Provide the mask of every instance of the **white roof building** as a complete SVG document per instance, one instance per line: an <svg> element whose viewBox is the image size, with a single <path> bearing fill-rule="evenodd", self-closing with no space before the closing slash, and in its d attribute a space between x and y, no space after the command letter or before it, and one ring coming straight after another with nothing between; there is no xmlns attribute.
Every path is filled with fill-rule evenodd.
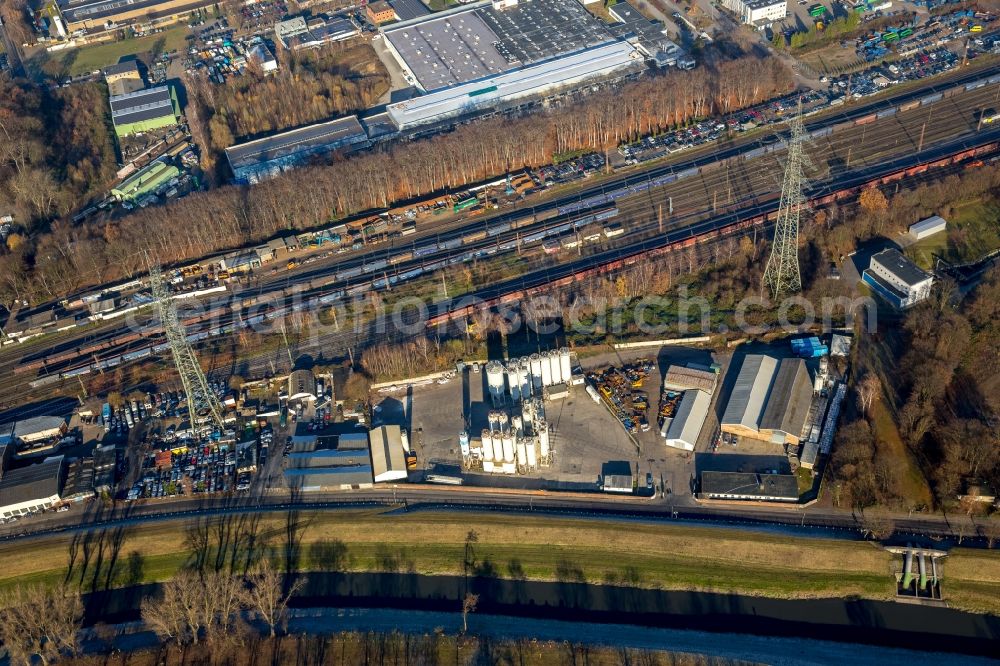
<svg viewBox="0 0 1000 666"><path fill-rule="evenodd" d="M862 280L868 285L881 297L897 309L905 309L929 297L933 283L933 276L920 268L894 248L889 248L872 256L869 268L862 273Z"/></svg>
<svg viewBox="0 0 1000 666"><path fill-rule="evenodd" d="M676 412L665 433L665 445L688 451L693 451L697 443L698 438L707 418L711 401L711 394L702 390L693 389L685 391Z"/></svg>
<svg viewBox="0 0 1000 666"><path fill-rule="evenodd" d="M915 223L909 227L908 232L912 239L918 241L938 233L946 230L947 222L939 216L935 215Z"/></svg>
<svg viewBox="0 0 1000 666"><path fill-rule="evenodd" d="M368 435L372 462L372 468L375 482L406 481L407 473L401 433L401 428L397 425L388 425L371 430Z"/></svg>

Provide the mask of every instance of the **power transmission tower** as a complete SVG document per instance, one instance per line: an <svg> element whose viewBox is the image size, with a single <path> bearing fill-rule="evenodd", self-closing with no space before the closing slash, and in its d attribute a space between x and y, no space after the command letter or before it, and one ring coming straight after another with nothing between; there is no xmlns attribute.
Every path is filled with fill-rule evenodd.
<svg viewBox="0 0 1000 666"><path fill-rule="evenodd" d="M786 293L793 293L801 290L801 279L798 258L798 237L801 212L806 204L803 190L805 182L804 169L809 160L803 148L806 138L800 113L788 121L791 132L787 153L787 162L783 179L780 203L772 248L765 270L763 279L775 299Z"/></svg>
<svg viewBox="0 0 1000 666"><path fill-rule="evenodd" d="M181 379L186 397L192 425L200 413L207 413L206 417L219 427L223 428L222 408L214 392L209 388L207 380L192 347L187 340L185 330L178 318L176 307L163 280L159 267L150 263L149 273L152 295L156 305L163 329Z"/></svg>

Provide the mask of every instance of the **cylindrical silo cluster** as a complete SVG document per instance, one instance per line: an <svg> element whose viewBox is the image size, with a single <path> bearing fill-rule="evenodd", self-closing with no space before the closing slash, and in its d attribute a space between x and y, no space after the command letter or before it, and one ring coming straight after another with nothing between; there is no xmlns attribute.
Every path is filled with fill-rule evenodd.
<svg viewBox="0 0 1000 666"><path fill-rule="evenodd" d="M529 358L530 375L533 395L540 395L543 386L542 363L542 358L540 354L532 354Z"/></svg>
<svg viewBox="0 0 1000 666"><path fill-rule="evenodd" d="M572 379L572 367L571 363L570 352L568 348L563 348L559 350L559 358L563 382L570 383Z"/></svg>
<svg viewBox="0 0 1000 666"><path fill-rule="evenodd" d="M473 466L481 459L483 472L511 474L527 473L550 464L552 459L549 427L545 420L543 400L536 398L526 398L509 413L505 410L494 409L487 413L488 428L481 431L481 446L477 449L470 445L467 433L461 433L459 437L463 458L467 465ZM539 358L549 362L550 355L543 355ZM531 366L525 365L525 377Z"/></svg>

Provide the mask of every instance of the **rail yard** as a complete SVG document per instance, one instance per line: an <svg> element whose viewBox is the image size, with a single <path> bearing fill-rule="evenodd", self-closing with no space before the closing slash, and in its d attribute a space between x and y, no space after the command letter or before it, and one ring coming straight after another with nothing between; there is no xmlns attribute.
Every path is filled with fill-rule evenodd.
<svg viewBox="0 0 1000 666"><path fill-rule="evenodd" d="M410 238L393 240L389 246L349 253L329 268L307 268L274 277L264 276L259 286L235 292L222 307L210 305L198 320L213 322L207 330L187 320L194 341L230 332L242 325L258 325L292 310L288 293L294 288L300 308L325 305L375 289L391 287L457 263L516 251L529 268L550 278L566 267L599 262L626 251L621 246L657 247L664 232L675 243L739 224L751 229L754 217L777 203L772 173L781 150L781 138L776 136L708 155L626 176L530 207L523 206L490 218L480 218L438 233L417 230ZM997 81L982 77L911 93L902 101L877 103L807 124L815 153L827 156L812 175L814 196L839 198L824 181L835 174L839 185L856 173L862 178L871 169L885 169L891 156L921 150L928 156L926 165L905 165L906 157L895 171L917 173L950 156L933 154L944 140L965 136L955 153L974 147L976 154L988 154L995 129L978 130L972 110L993 100ZM68 332L69 341L55 341L56 348L34 351L43 341L31 341L22 348L8 349L2 370L15 371L19 384L36 372L51 378L107 369L164 350L142 344L154 330L122 335L112 325L89 330L89 343ZM606 237L590 244L582 243L569 253L569 264L540 250L542 239L563 237L591 223L602 213L622 223L625 233L614 241ZM499 286L485 292L499 295L507 287ZM895 177L891 173L878 174L879 178ZM92 359L79 366L80 357Z"/></svg>

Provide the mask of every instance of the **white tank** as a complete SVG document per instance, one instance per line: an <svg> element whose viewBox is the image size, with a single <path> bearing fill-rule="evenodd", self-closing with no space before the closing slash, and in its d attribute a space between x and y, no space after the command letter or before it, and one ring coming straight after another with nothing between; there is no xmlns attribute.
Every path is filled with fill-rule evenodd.
<svg viewBox="0 0 1000 666"><path fill-rule="evenodd" d="M516 468L515 463L511 462L509 463L504 463L502 467L502 472L506 474L516 474Z"/></svg>
<svg viewBox="0 0 1000 666"><path fill-rule="evenodd" d="M527 466L528 468L533 469L537 467L537 460L536 449L537 443L535 439L531 439L526 442Z"/></svg>
<svg viewBox="0 0 1000 666"><path fill-rule="evenodd" d="M521 415L513 415L511 418L512 429L515 435L519 435L523 434L523 421Z"/></svg>
<svg viewBox="0 0 1000 666"><path fill-rule="evenodd" d="M551 364L547 356L541 356L540 359L541 383L544 388L552 385L552 379Z"/></svg>
<svg viewBox="0 0 1000 666"><path fill-rule="evenodd" d="M534 395L540 395L543 384L542 357L538 354L532 354L529 359L531 382Z"/></svg>
<svg viewBox="0 0 1000 666"><path fill-rule="evenodd" d="M467 432L464 431L460 433L459 438L461 453L463 457L468 457L470 454L470 445L469 436Z"/></svg>
<svg viewBox="0 0 1000 666"><path fill-rule="evenodd" d="M563 381L569 383L572 378L572 366L569 348L563 348L559 350L559 358L562 377Z"/></svg>
<svg viewBox="0 0 1000 666"><path fill-rule="evenodd" d="M487 473L493 473L495 470L494 461L485 461L484 459L483 466L483 471Z"/></svg>
<svg viewBox="0 0 1000 666"><path fill-rule="evenodd" d="M516 448L517 464L523 467L527 465L527 440L523 437L517 439Z"/></svg>
<svg viewBox="0 0 1000 666"><path fill-rule="evenodd" d="M492 362L487 364L486 368L488 393L492 399L494 405L502 404L505 387L505 383L504 370L502 365L496 362Z"/></svg>
<svg viewBox="0 0 1000 666"><path fill-rule="evenodd" d="M498 432L503 433L509 433L509 419L507 413L500 412L498 415Z"/></svg>
<svg viewBox="0 0 1000 666"><path fill-rule="evenodd" d="M503 461L506 463L514 463L515 459L515 450L514 439L510 434L505 434L502 438Z"/></svg>
<svg viewBox="0 0 1000 666"><path fill-rule="evenodd" d="M539 454L542 459L548 459L550 452L548 424L541 422L538 425Z"/></svg>
<svg viewBox="0 0 1000 666"><path fill-rule="evenodd" d="M534 399L533 402L533 416L534 420L540 422L545 420L545 415L544 404L541 399Z"/></svg>
<svg viewBox="0 0 1000 666"><path fill-rule="evenodd" d="M482 435L482 441L483 461L492 461L496 460L493 437L489 430L483 430Z"/></svg>
<svg viewBox="0 0 1000 666"><path fill-rule="evenodd" d="M529 400L526 400L522 402L521 408L522 420L524 424L531 424L533 420L533 401Z"/></svg>
<svg viewBox="0 0 1000 666"><path fill-rule="evenodd" d="M586 391L591 398L597 403L600 403L601 399L599 393L592 385L588 384L586 386Z"/></svg>
<svg viewBox="0 0 1000 666"><path fill-rule="evenodd" d="M521 391L521 387L516 374L516 369L512 370L509 370L507 374L508 390L512 403L516 403L522 401Z"/></svg>
<svg viewBox="0 0 1000 666"><path fill-rule="evenodd" d="M499 428L499 412L494 411L490 411L488 414L489 432L496 432Z"/></svg>
<svg viewBox="0 0 1000 666"><path fill-rule="evenodd" d="M547 356L550 366L550 371L552 379L552 384L558 384L564 381L562 377L561 368L558 352L556 351L550 351Z"/></svg>

